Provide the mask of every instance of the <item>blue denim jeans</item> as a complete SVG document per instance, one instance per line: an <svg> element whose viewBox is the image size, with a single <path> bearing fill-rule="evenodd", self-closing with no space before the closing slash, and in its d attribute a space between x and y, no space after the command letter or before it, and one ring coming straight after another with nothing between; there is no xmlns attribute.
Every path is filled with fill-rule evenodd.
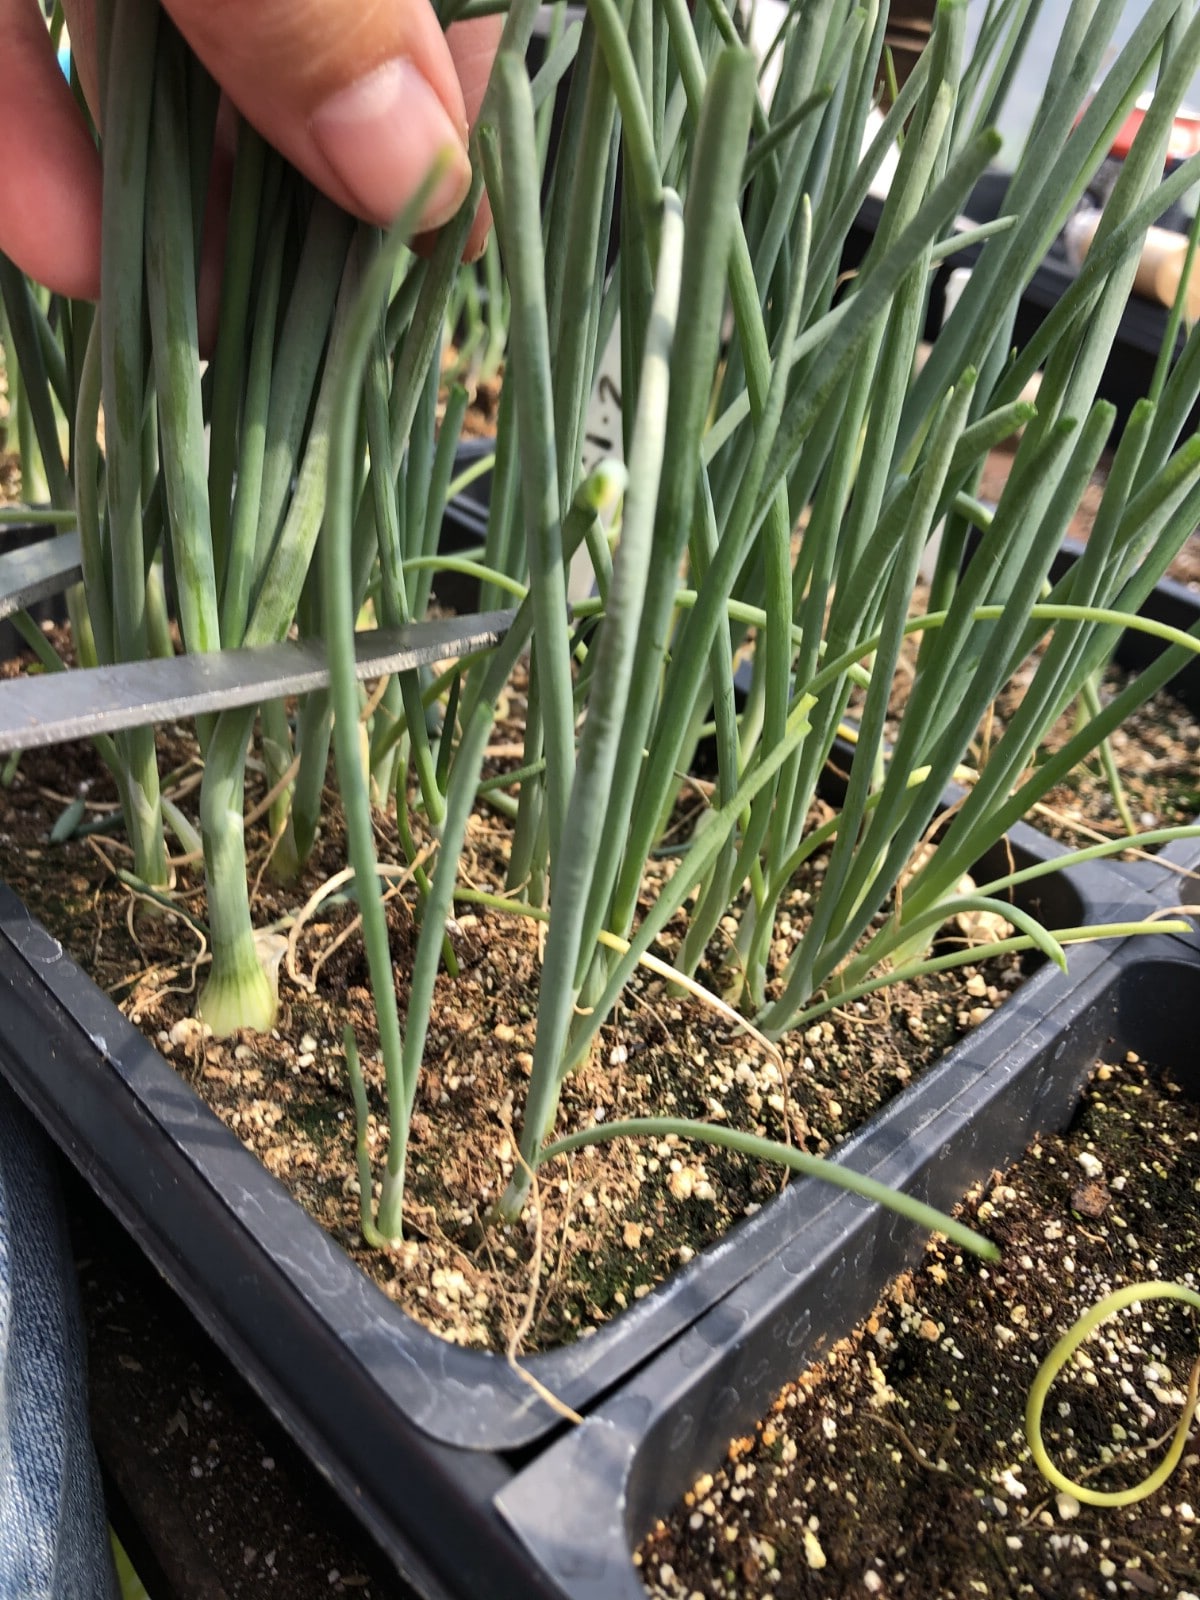
<svg viewBox="0 0 1200 1600"><path fill-rule="evenodd" d="M84 1341L72 1261L51 1159L42 1135L5 1085L0 1084L0 1600L116 1600L117 1592L98 1470L88 1427L84 1365Z"/></svg>

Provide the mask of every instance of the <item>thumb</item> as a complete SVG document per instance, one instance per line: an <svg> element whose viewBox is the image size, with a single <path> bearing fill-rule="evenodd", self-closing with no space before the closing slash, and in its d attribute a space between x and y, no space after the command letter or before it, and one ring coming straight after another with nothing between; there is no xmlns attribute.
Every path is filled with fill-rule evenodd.
<svg viewBox="0 0 1200 1600"><path fill-rule="evenodd" d="M422 228L438 227L456 212L470 186L466 106L449 48L428 0L163 0L175 23L232 101L260 133L334 200L364 219L386 225L412 200L438 156L450 162L420 218Z"/></svg>

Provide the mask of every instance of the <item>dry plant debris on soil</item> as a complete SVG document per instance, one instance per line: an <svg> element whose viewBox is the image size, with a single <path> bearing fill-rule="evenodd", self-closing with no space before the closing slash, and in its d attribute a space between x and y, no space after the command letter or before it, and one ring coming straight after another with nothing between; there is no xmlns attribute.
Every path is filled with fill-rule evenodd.
<svg viewBox="0 0 1200 1600"><path fill-rule="evenodd" d="M1079 1315L1116 1286L1160 1277L1196 1288L1200 1275L1200 1107L1133 1057L1099 1067L1070 1132L1035 1142L1022 1161L969 1197L965 1216L1002 1246L1003 1261L987 1267L934 1242L920 1270L896 1282L870 1319L780 1395L753 1434L734 1442L723 1470L699 1479L680 1508L644 1543L638 1558L653 1600L699 1600L873 1596L881 1600L971 1600L978 1597L1077 1600L1146 1595L1192 1600L1200 1589L1200 1439L1194 1431L1180 1468L1157 1495L1124 1509L1095 1508L1048 1489L1031 1460L1022 1429L1026 1394L1043 1356ZM1148 1302L1098 1330L1052 1389L1043 1424L1047 1448L1069 1477L1109 1489L1135 1484L1158 1459L1150 1444L1174 1430L1200 1344L1195 1316L1176 1303Z"/></svg>

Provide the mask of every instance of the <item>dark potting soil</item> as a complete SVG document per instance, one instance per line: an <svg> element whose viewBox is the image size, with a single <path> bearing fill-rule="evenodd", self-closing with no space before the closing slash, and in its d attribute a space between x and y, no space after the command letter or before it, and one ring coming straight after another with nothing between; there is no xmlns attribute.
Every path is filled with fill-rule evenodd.
<svg viewBox="0 0 1200 1600"><path fill-rule="evenodd" d="M1191 1600L1200 1586L1200 1445L1195 1426L1180 1469L1156 1495L1126 1508L1095 1508L1051 1491L1031 1460L1022 1425L1027 1392L1043 1356L1082 1312L1119 1285L1160 1278L1197 1286L1200 1263L1200 1107L1135 1058L1100 1066L1069 1132L1037 1141L1018 1164L969 1199L965 1216L1002 1246L1003 1261L989 1267L933 1242L920 1270L896 1282L869 1321L784 1391L752 1435L733 1441L725 1468L699 1481L676 1512L644 1544L637 1559L654 1600L790 1600L842 1596L940 1600L1026 1596L1055 1600L1148 1595ZM1197 1318L1179 1303L1145 1302L1097 1330L1052 1389L1042 1425L1049 1453L1072 1479L1107 1489L1141 1481L1162 1453L1151 1444L1174 1431L1200 1344Z"/></svg>
<svg viewBox="0 0 1200 1600"><path fill-rule="evenodd" d="M451 933L461 975L439 979L410 1146L405 1245L385 1254L362 1246L353 1147L353 1113L342 1051L342 1026L353 1022L371 1089L373 1146L382 1162L387 1135L372 1004L351 905L326 902L310 917L280 971L281 1012L272 1033L213 1040L190 1017L206 965L201 878L194 863L179 863L173 915L115 878L129 859L118 834L50 844L50 830L72 800L85 795L89 818L102 818L115 796L86 746L26 753L0 799L0 872L99 983L193 1083L239 1137L397 1302L445 1338L505 1349L529 1303L532 1263L540 1257L537 1308L526 1348L552 1347L596 1327L773 1194L781 1183L779 1168L677 1141L599 1146L540 1171L539 1215L503 1231L485 1224L484 1216L515 1168L515 1139L533 1047L537 928L524 920L462 905ZM754 1039L692 998L680 998L657 976L642 974L605 1030L593 1061L567 1082L561 1127L653 1112L719 1120L779 1138L785 1133L811 1151L827 1152L960 1036L990 1015L1022 973L1012 962L986 970L960 969L921 989L896 987L836 1011L789 1040L781 1069ZM279 886L267 871L268 842L260 829L251 833L256 924L286 928L320 884L344 869L345 857L332 796L317 852L301 882ZM507 827L484 811L473 822L464 876L481 886L502 887ZM182 807L194 809L198 766L183 730L167 728L161 736L162 762ZM413 905L402 892L389 901L396 977L402 1012L414 940ZM818 860L781 918L775 957L782 962L804 926L805 904L822 868ZM379 817L380 855L403 861L393 819ZM497 761L507 761L517 728L497 729ZM669 958L683 924L667 929L660 952ZM252 773L252 807L264 783Z"/></svg>

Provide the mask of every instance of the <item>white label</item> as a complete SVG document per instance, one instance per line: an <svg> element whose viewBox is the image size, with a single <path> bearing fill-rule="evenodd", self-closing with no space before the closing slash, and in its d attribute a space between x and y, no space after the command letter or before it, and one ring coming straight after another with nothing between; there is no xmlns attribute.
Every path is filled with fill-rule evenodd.
<svg viewBox="0 0 1200 1600"><path fill-rule="evenodd" d="M624 466L621 391L620 318L618 313L600 363L596 380L585 415L583 441L580 454L583 473L587 477L602 461L612 461ZM573 601L587 598L594 593L595 583L591 559L585 543L581 544L573 556L567 578L568 599ZM607 527L612 513L601 513L603 521Z"/></svg>
<svg viewBox="0 0 1200 1600"><path fill-rule="evenodd" d="M589 474L603 460L613 460L624 464L623 448L621 380L620 319L618 313L600 363L596 380L585 415L581 462L584 475Z"/></svg>

